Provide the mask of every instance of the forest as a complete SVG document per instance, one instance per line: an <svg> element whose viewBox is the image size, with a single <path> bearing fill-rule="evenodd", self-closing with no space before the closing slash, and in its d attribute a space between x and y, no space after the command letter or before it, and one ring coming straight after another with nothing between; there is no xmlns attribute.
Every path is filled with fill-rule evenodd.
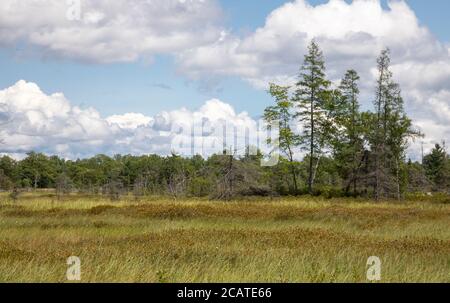
<svg viewBox="0 0 450 303"><path fill-rule="evenodd" d="M174 197L206 197L226 200L242 196L321 195L327 197L360 197L378 200L403 199L408 195L432 195L436 193L448 194L450 190L450 161L444 142L437 144L429 154L422 155L421 161L413 161L406 156L410 140L420 140L424 135L414 128L414 123L406 114L399 84L394 81L390 66L390 49L383 50L377 60L378 74L373 97L373 110L364 112L360 110L360 78L357 72L351 69L347 71L338 85L334 85L327 77L323 54L316 42L312 41L299 72L298 81L293 87L270 84L269 91L275 102L264 111L264 120L269 124L277 122L279 126L279 142L267 142L278 146L281 156L279 164L272 167L262 167L260 163L263 153L239 156L228 153L213 155L206 159L202 156L184 157L175 153L169 156L149 155L136 156L130 155L98 155L88 159L69 160L30 151L23 160L18 161L8 156L0 157L0 186L3 191L11 191L10 197L15 201L22 192L33 189L55 189L58 197L74 192L105 195L117 201L123 195L132 194L136 197L151 195L166 195ZM300 124L302 131L297 133L294 124ZM298 158L299 152L304 155L303 159Z"/></svg>

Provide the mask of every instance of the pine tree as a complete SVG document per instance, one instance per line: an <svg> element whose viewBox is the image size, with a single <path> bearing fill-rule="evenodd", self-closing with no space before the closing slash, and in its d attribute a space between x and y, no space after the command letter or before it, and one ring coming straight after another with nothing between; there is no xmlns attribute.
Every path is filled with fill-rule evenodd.
<svg viewBox="0 0 450 303"><path fill-rule="evenodd" d="M434 185L434 189L437 191L444 190L448 190L449 181L450 177L447 156L447 154L444 147L437 143L430 154L425 156L423 165L425 169L427 177L432 181Z"/></svg>
<svg viewBox="0 0 450 303"><path fill-rule="evenodd" d="M330 83L325 77L325 65L323 55L316 42L313 40L308 48L308 53L304 59L304 63L301 69L299 77L300 79L297 85L295 100L299 110L297 116L303 125L303 132L300 137L304 148L309 151L308 191L312 194L315 173L314 164L316 160L316 170L319 159L316 155L320 155L325 144L328 133L329 120L327 118L327 108L329 99L331 95L329 89Z"/></svg>
<svg viewBox="0 0 450 303"><path fill-rule="evenodd" d="M346 180L345 192L348 194L352 185L354 194L357 190L358 172L363 163L364 147L362 136L362 125L358 99L359 93L358 82L360 78L356 71L352 70L348 70L341 82L339 87L340 97L335 105L334 114L338 129L333 144L336 163L343 179Z"/></svg>
<svg viewBox="0 0 450 303"><path fill-rule="evenodd" d="M374 194L377 201L382 198L392 196L395 192L395 197L400 199L402 190L401 171L405 169L404 164L406 150L409 139L421 136L420 132L413 129L411 120L409 119L404 110L400 87L392 78L392 73L389 69L390 63L390 54L389 49L384 49L377 61L379 76L377 82L377 92L374 104L376 109L376 121L372 138L372 148L374 152L375 160L375 173Z"/></svg>
<svg viewBox="0 0 450 303"><path fill-rule="evenodd" d="M392 81L392 74L389 69L390 63L390 53L389 49L386 49L381 52L381 56L377 59L378 73L379 75L377 81L376 98L374 103L376 112L376 124L375 126L373 147L375 156L375 186L374 190L375 198L378 201L383 194L383 183L385 182L385 178L387 174L385 170L385 143L387 126L386 122L389 94L389 86Z"/></svg>
<svg viewBox="0 0 450 303"><path fill-rule="evenodd" d="M421 135L420 133L412 128L412 122L406 114L403 105L403 99L401 96L401 91L399 85L395 83L391 83L389 87L390 89L389 95L390 99L386 125L386 156L388 160L386 164L390 172L393 176L395 186L394 190L396 199L401 199L401 194L406 186L407 179L403 179L402 174L407 178L407 169L405 165L406 155L406 151L409 139Z"/></svg>

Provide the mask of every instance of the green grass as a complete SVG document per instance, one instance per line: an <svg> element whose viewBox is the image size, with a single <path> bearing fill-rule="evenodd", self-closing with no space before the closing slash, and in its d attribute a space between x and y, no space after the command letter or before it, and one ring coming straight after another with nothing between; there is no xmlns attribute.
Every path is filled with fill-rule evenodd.
<svg viewBox="0 0 450 303"><path fill-rule="evenodd" d="M366 282L366 263L369 256L378 256L382 262L382 282L450 282L450 205L429 202L375 203L346 199L326 200L318 198L253 199L247 201L223 202L189 199L176 201L156 197L136 201L131 198L114 203L100 197L70 196L59 202L50 192L24 194L15 204L4 193L0 198L0 282L66 282L66 261L69 256L81 257L82 282Z"/></svg>

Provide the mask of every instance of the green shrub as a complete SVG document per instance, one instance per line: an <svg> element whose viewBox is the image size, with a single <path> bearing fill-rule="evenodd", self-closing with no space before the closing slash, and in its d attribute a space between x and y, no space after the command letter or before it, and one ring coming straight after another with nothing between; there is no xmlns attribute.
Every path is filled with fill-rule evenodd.
<svg viewBox="0 0 450 303"><path fill-rule="evenodd" d="M191 180L191 181L188 188L190 196L200 197L204 197L209 195L211 191L212 183L211 181L203 177L196 177Z"/></svg>

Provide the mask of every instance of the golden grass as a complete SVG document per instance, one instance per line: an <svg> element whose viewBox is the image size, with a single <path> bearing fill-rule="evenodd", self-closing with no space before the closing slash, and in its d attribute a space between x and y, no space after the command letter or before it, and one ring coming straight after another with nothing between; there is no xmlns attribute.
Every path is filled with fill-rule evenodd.
<svg viewBox="0 0 450 303"><path fill-rule="evenodd" d="M114 203L100 197L70 196L59 202L51 193L26 193L17 204L9 201L5 195L0 196L0 282L66 282L66 259L70 256L79 256L82 263L82 282L366 282L366 261L369 256L378 256L382 261L382 282L450 282L450 205L424 202L384 203L376 204L368 202L342 199L326 200L315 198L256 199L242 201L224 202L189 199L174 201L167 198L155 197L137 201L131 198Z"/></svg>

